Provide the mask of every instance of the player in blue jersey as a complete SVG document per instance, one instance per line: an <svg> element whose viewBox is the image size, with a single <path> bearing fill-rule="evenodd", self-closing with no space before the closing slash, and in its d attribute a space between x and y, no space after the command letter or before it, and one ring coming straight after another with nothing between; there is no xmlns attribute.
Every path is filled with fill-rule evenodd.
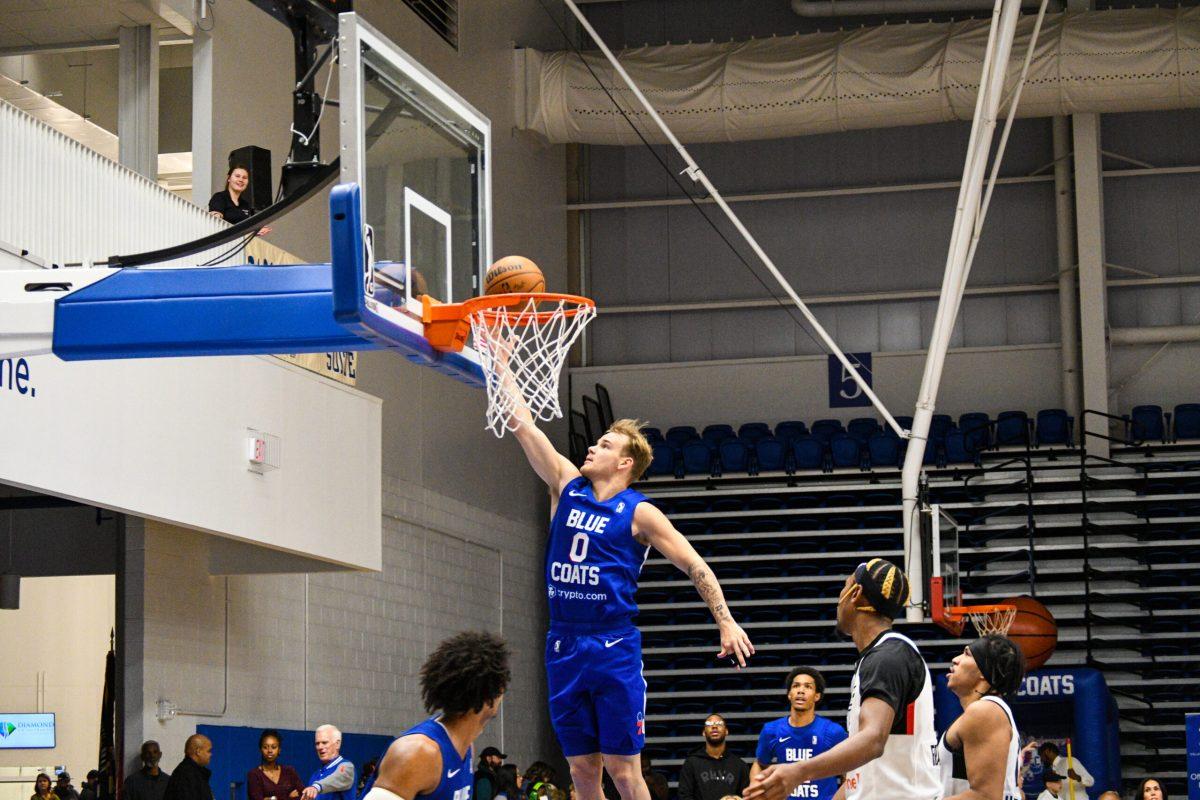
<svg viewBox="0 0 1200 800"><path fill-rule="evenodd" d="M789 715L765 724L760 735L754 763L751 768L751 780L772 764L805 761L824 752L847 738L847 731L840 725L816 714L815 710L822 698L826 687L822 674L815 668L803 666L791 670L785 683L789 708ZM800 783L788 797L818 800L832 800L839 789L839 780L833 777Z"/></svg>
<svg viewBox="0 0 1200 800"><path fill-rule="evenodd" d="M465 632L443 641L421 667L420 678L423 702L427 711L437 715L409 729L391 744L380 762L373 784L367 787L362 800L470 800L473 784L473 743L499 711L505 690L511 678L508 649L503 639L488 633Z"/></svg>
<svg viewBox="0 0 1200 800"><path fill-rule="evenodd" d="M546 658L551 720L570 769L579 800L600 800L602 768L609 772L623 800L650 800L639 756L645 741L645 682L642 676L641 637L632 620L637 612L634 596L640 571L651 546L689 575L717 622L721 642L717 658L732 657L740 667L754 651L749 638L733 618L712 570L659 509L630 487L648 467L652 451L635 420L618 420L589 450L581 469L559 454L521 406L514 411L516 436L534 470L550 488L552 519L545 563L550 619Z"/></svg>

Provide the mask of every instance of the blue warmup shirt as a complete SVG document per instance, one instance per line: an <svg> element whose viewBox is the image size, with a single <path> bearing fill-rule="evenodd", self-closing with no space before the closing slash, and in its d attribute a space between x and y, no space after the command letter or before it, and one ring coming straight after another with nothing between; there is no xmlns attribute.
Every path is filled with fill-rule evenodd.
<svg viewBox="0 0 1200 800"><path fill-rule="evenodd" d="M333 760L320 766L311 776L307 785L320 787L322 782L343 768L349 768L353 773L353 765L343 757L339 756ZM349 789L338 791L321 791L318 796L332 800L352 800L355 796L355 787L352 782Z"/></svg>
<svg viewBox="0 0 1200 800"><path fill-rule="evenodd" d="M560 631L617 633L631 630L637 610L635 599L638 577L650 549L634 540L632 530L635 508L647 498L630 488L603 502L596 499L590 481L580 476L564 487L551 526L545 561L551 629Z"/></svg>
<svg viewBox="0 0 1200 800"><path fill-rule="evenodd" d="M817 715L811 724L803 727L792 727L786 717L766 723L760 735L755 760L763 767L776 763L792 763L806 760L825 752L848 738L846 730L841 725ZM831 800L839 788L836 776L800 784L791 794L791 798L807 798L811 800Z"/></svg>
<svg viewBox="0 0 1200 800"><path fill-rule="evenodd" d="M416 796L433 800L470 800L474 779L471 767L473 760L473 747L469 747L465 756L459 756L458 752L445 728L437 718L431 718L405 731L399 738L417 734L426 736L437 744L441 752L442 766L437 787L431 792L419 794ZM371 790L378 774L378 769L359 794L359 798L363 798ZM380 755L378 763L382 764L384 755Z"/></svg>

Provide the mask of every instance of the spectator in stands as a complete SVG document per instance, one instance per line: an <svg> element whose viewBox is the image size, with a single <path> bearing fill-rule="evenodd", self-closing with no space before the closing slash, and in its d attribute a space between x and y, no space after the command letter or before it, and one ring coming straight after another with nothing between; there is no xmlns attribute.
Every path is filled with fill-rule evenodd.
<svg viewBox="0 0 1200 800"><path fill-rule="evenodd" d="M928 669L915 643L892 630L893 619L903 614L909 603L909 580L900 568L885 559L875 558L858 566L845 582L837 602L837 630L850 638L860 653L851 686L847 739L821 754L791 763L774 763L753 777L743 796L749 800L784 800L797 786L806 782L845 775L848 795L858 800L883 800L942 796L942 781L935 761L937 740L933 725L933 691Z"/></svg>
<svg viewBox="0 0 1200 800"><path fill-rule="evenodd" d="M52 789L52 782L48 774L44 773L39 773L35 780L35 790L30 800L54 800L56 797Z"/></svg>
<svg viewBox="0 0 1200 800"><path fill-rule="evenodd" d="M339 729L329 723L316 728L314 737L315 749L321 765L312 775L301 795L304 800L315 800L319 795L329 800L353 800L356 785L354 765L339 754L342 744L342 735Z"/></svg>
<svg viewBox="0 0 1200 800"><path fill-rule="evenodd" d="M1097 800L1123 800L1117 791L1111 790L1107 790L1100 794Z"/></svg>
<svg viewBox="0 0 1200 800"><path fill-rule="evenodd" d="M281 736L276 730L267 729L260 734L259 746L261 761L259 765L248 772L246 778L247 797L251 800L298 800L304 787L296 770L291 766L278 763L281 750Z"/></svg>
<svg viewBox="0 0 1200 800"><path fill-rule="evenodd" d="M521 800L521 775L515 764L502 764L495 772L495 787L494 800Z"/></svg>
<svg viewBox="0 0 1200 800"><path fill-rule="evenodd" d="M357 785L357 792L356 797L362 794L368 784L373 784L373 779L378 770L378 758L372 758L365 763L360 773Z"/></svg>
<svg viewBox="0 0 1200 800"><path fill-rule="evenodd" d="M100 773L96 770L90 770L87 774L79 793L80 800L98 800L99 780Z"/></svg>
<svg viewBox="0 0 1200 800"><path fill-rule="evenodd" d="M249 169L241 164L232 166L227 174L225 188L211 196L209 203L209 214L223 219L231 224L235 224L248 218L259 210L252 207L248 197L243 198L243 194L248 186L250 178ZM258 230L258 235L266 236L271 230L267 225Z"/></svg>
<svg viewBox="0 0 1200 800"><path fill-rule="evenodd" d="M124 780L120 794L121 800L163 800L170 775L160 769L159 765L162 755L159 744L153 740L147 740L141 745L140 756L142 767Z"/></svg>
<svg viewBox="0 0 1200 800"><path fill-rule="evenodd" d="M473 800L491 800L497 795L497 769L502 766L507 755L501 753L496 747L490 746L483 749L480 754L478 766L474 774L474 783L472 794Z"/></svg>
<svg viewBox="0 0 1200 800"><path fill-rule="evenodd" d="M773 764L784 764L806 761L827 751L847 739L847 732L842 726L816 714L815 710L823 698L826 686L822 673L814 667L801 666L791 670L785 681L785 695L789 711L787 715L764 725L760 734L754 762L750 769L751 780ZM808 780L797 787L798 797L831 800L838 791L839 779L833 776L816 780Z"/></svg>
<svg viewBox="0 0 1200 800"><path fill-rule="evenodd" d="M1135 800L1168 800L1168 795L1161 781L1156 778L1148 777L1143 779L1135 796Z"/></svg>
<svg viewBox="0 0 1200 800"><path fill-rule="evenodd" d="M691 752L684 762L679 773L678 788L678 800L719 800L726 795L739 795L749 783L749 769L744 761L727 747L728 726L726 721L721 715L713 713L706 718L702 734L705 744Z"/></svg>
<svg viewBox="0 0 1200 800"><path fill-rule="evenodd" d="M203 734L193 734L185 741L185 756L170 775L162 800L214 800L209 783L212 774L209 767L212 756L212 742Z"/></svg>
<svg viewBox="0 0 1200 800"><path fill-rule="evenodd" d="M1043 777L1045 785L1045 789L1039 795L1037 800L1059 800L1064 797L1063 790L1063 777L1049 769L1043 772Z"/></svg>
<svg viewBox="0 0 1200 800"><path fill-rule="evenodd" d="M1038 751L1044 768L1058 774L1067 784L1064 789L1066 795L1077 800L1088 800L1086 788L1094 786L1094 779L1078 759L1074 757L1069 763L1067 758L1061 754L1059 747L1056 743L1047 741L1040 744ZM1075 783L1073 792L1070 785L1071 781Z"/></svg>
<svg viewBox="0 0 1200 800"><path fill-rule="evenodd" d="M551 785L556 777L556 771L545 761L535 761L526 770L522 784L522 791L529 800L536 800L544 795L544 789Z"/></svg>
<svg viewBox="0 0 1200 800"><path fill-rule="evenodd" d="M63 771L58 774L57 782L53 793L61 800L79 800L79 794L71 784L71 776L67 771Z"/></svg>
<svg viewBox="0 0 1200 800"><path fill-rule="evenodd" d="M643 751L640 758L642 774L648 788L651 800L669 800L669 785L665 776L653 770L652 757Z"/></svg>

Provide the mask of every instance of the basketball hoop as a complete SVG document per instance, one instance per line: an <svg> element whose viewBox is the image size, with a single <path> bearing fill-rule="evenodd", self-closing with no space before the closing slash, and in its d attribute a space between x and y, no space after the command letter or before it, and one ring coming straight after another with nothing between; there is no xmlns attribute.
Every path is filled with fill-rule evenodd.
<svg viewBox="0 0 1200 800"><path fill-rule="evenodd" d="M961 635L968 619L980 637L992 634L1006 635L1014 621L1018 611L1017 606L1006 604L995 604L991 605L953 606L945 608L942 621L938 623L956 635Z"/></svg>
<svg viewBox="0 0 1200 800"><path fill-rule="evenodd" d="M563 416L559 400L559 383L563 364L571 346L596 313L594 300L573 295L546 293L484 295L456 304L443 304L423 296L423 316L426 338L439 350L460 351L471 337L486 379L488 402L486 427L501 438L506 430L515 431L519 425L513 413L520 407L527 408L534 420L546 421Z"/></svg>

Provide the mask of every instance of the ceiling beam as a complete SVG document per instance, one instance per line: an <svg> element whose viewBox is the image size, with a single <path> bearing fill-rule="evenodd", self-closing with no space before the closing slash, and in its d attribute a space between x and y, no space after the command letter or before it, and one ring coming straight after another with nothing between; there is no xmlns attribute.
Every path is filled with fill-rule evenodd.
<svg viewBox="0 0 1200 800"><path fill-rule="evenodd" d="M53 54L89 51L111 50L119 48L119 42L117 38L111 39L91 40L45 44L39 44L0 48L0 57ZM170 38L160 39L159 44L164 46L192 44L191 38L176 35Z"/></svg>

